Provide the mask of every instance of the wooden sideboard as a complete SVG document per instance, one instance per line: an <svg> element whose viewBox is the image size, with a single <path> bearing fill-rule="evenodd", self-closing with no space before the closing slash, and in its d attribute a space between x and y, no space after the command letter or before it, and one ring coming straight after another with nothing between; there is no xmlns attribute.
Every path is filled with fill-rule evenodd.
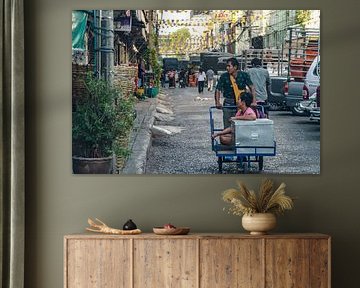
<svg viewBox="0 0 360 288"><path fill-rule="evenodd" d="M331 240L328 235L318 234L276 234L261 236L252 236L245 234L192 234L181 236L161 236L153 234L144 234L129 236L119 236L91 234L65 235L64 242L64 288L71 288L172 288L176 287L189 288L224 288L228 287L261 288L285 288L289 287L310 288L320 288L331 287Z"/></svg>

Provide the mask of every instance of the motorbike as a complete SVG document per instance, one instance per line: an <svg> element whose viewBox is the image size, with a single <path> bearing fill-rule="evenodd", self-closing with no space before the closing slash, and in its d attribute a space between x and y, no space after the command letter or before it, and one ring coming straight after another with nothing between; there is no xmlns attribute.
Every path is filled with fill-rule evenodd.
<svg viewBox="0 0 360 288"><path fill-rule="evenodd" d="M179 87L181 88L185 88L186 86L185 81L182 77L180 80L179 78Z"/></svg>

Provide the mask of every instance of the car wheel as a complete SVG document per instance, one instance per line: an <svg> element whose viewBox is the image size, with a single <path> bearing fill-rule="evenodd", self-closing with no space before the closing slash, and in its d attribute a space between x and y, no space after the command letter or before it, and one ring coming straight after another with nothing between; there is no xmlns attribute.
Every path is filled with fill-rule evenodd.
<svg viewBox="0 0 360 288"><path fill-rule="evenodd" d="M308 112L301 109L299 109L301 108L297 106L293 106L292 108L291 106L291 111L293 115L298 116L309 116L309 113Z"/></svg>
<svg viewBox="0 0 360 288"><path fill-rule="evenodd" d="M259 160L258 158L259 164L259 171L262 171L263 169L263 161L264 163L263 159L264 161L263 156L259 156Z"/></svg>

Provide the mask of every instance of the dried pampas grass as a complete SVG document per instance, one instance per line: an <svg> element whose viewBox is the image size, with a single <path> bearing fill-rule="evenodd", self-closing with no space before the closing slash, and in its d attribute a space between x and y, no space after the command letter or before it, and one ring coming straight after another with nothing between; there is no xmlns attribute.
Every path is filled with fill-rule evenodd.
<svg viewBox="0 0 360 288"><path fill-rule="evenodd" d="M237 182L238 189L232 188L225 190L222 194L222 200L230 204L229 213L240 216L245 215L251 215L257 213L272 213L277 215L282 214L287 210L291 210L294 205L294 198L291 197L285 194L285 190L286 186L285 183L281 183L279 187L275 190L273 189L274 183L268 179L264 179L261 183L258 194L254 190L249 190L241 180Z"/></svg>

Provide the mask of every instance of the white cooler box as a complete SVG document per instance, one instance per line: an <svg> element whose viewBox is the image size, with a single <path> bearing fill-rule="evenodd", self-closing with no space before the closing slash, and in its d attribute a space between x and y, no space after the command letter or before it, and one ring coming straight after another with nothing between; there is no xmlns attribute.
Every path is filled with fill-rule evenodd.
<svg viewBox="0 0 360 288"><path fill-rule="evenodd" d="M269 119L257 119L253 121L238 120L234 120L231 125L234 137L234 141L236 146L266 147L274 147L274 136L273 121ZM271 148L242 148L240 147L236 149L236 153L253 154L273 154L275 149Z"/></svg>

